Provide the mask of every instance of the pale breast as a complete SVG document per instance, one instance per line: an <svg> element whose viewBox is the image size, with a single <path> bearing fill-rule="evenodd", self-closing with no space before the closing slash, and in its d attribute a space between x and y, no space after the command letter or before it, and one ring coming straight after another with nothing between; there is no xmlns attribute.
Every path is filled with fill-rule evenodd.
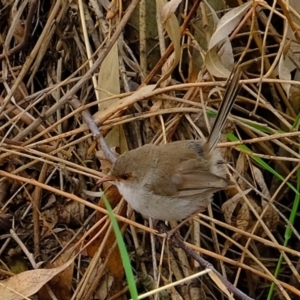
<svg viewBox="0 0 300 300"><path fill-rule="evenodd" d="M188 217L201 208L205 209L208 204L211 200L213 193L204 193L196 199L193 197L184 199L180 198L168 197L152 194L151 195L147 189L139 188L133 189L127 185L125 185L121 182L117 182L117 186L120 192L126 200L134 210L140 213L145 217L150 217L154 219L171 221L174 220L180 220L184 219Z"/></svg>

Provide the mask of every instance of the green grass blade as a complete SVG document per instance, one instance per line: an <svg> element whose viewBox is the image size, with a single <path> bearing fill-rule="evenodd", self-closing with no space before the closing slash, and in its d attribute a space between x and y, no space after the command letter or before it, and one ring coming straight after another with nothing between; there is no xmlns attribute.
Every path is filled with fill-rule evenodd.
<svg viewBox="0 0 300 300"><path fill-rule="evenodd" d="M127 280L132 300L137 300L138 298L138 294L132 269L128 253L117 221L115 217L109 202L104 194L103 195L102 197L103 199L108 212L109 217L112 223L113 228L115 233L121 257Z"/></svg>

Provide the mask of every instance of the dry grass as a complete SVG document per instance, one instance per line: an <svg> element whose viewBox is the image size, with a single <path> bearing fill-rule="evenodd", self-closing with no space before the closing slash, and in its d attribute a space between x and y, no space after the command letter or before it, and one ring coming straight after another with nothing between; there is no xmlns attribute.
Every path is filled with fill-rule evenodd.
<svg viewBox="0 0 300 300"><path fill-rule="evenodd" d="M220 101L225 81L211 75L220 72L220 66L213 54L209 61L205 55L211 35L213 24L210 10L198 1L183 2L173 15L164 23L156 19L154 1L135 7L138 1L134 0L120 7L122 1L103 7L97 1L83 2L53 1L30 2L34 6L33 15L29 4L25 1L2 1L0 26L1 30L0 163L0 274L3 279L23 271L40 267L45 269L59 266L71 257L75 262L39 292L40 299L52 299L47 296L51 287L62 299L102 299L129 299L122 264L114 237L102 204L98 202L96 181L110 168L80 113L88 109L106 137L110 147L117 147L123 151L149 143L162 143L182 139L196 139L207 135ZM230 172L237 183L236 188L216 195L212 206L191 224L181 227L181 235L220 272L247 294L256 299L267 299L272 283L276 283L273 299L299 299L299 220L297 216L299 196L299 84L298 27L300 23L298 1L279 1L274 8L263 2L257 2L257 10L249 7L227 41L232 46L235 61L241 58L244 70L241 82L243 86L232 111L221 144ZM197 273L201 269L186 253L160 238L150 237L150 233L156 233L139 214L127 216L126 203L120 197L114 187L105 187L119 220L131 260L140 294ZM213 277L204 275L167 290L171 299L221 299L220 283ZM76 96L83 105L74 111L68 101ZM282 261L278 279L273 275L281 255ZM226 50L223 58L233 59L231 52ZM223 6L216 9L221 16L225 11ZM28 38L25 30L32 23ZM286 62L289 56L290 61L289 70ZM170 26L176 30L170 34Z"/></svg>

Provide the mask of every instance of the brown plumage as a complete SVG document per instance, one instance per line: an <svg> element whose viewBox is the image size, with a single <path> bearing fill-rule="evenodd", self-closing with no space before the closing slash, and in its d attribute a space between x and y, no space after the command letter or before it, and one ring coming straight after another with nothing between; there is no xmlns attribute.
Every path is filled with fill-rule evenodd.
<svg viewBox="0 0 300 300"><path fill-rule="evenodd" d="M233 104L236 95L238 91L238 81L240 77L240 71L238 70L230 77L219 112L210 135L207 140L195 140L179 141L157 146L150 144L125 153L118 157L111 170L110 178L117 187L128 203L137 211L148 217L161 220L181 220L202 209L204 210L210 202L214 192L228 188L229 181L226 178L226 172L222 158L219 150L215 148L220 136L221 131Z"/></svg>

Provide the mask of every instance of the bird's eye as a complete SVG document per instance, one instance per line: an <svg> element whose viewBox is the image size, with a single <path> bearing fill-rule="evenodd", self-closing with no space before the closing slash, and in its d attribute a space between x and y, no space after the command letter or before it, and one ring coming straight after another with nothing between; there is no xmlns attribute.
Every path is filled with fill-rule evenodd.
<svg viewBox="0 0 300 300"><path fill-rule="evenodd" d="M129 174L123 174L121 177L121 179L126 180L127 180L131 177L130 176Z"/></svg>

